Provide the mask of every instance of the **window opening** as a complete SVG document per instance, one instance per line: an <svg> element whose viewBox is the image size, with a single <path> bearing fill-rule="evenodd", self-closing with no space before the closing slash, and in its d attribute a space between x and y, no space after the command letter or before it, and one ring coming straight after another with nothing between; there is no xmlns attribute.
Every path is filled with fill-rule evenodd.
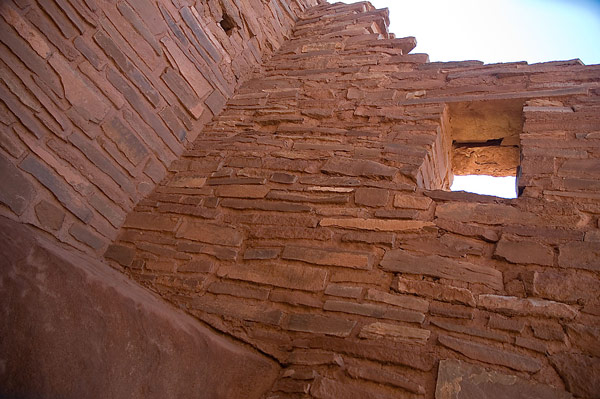
<svg viewBox="0 0 600 399"><path fill-rule="evenodd" d="M466 191L480 194L493 195L508 198L517 198L516 184L520 161L520 142L519 135L522 130L523 122L522 112L523 106L523 100L499 100L495 101L480 101L448 104L448 128L451 140L451 159L453 179L451 191Z"/></svg>
<svg viewBox="0 0 600 399"><path fill-rule="evenodd" d="M237 26L234 20L224 11L223 12L222 19L219 23L222 28L228 36L231 36L233 32L233 29L237 27Z"/></svg>
<svg viewBox="0 0 600 399"><path fill-rule="evenodd" d="M451 188L451 191L464 191L484 195L491 195L504 198L517 198L516 177L510 176L499 177L486 175L464 175L466 176L455 175Z"/></svg>

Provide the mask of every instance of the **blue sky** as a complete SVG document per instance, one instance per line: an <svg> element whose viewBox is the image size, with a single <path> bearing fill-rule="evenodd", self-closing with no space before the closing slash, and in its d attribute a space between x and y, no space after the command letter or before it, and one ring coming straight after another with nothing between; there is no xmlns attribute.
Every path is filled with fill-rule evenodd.
<svg viewBox="0 0 600 399"><path fill-rule="evenodd" d="M428 53L431 61L480 60L486 63L525 61L530 63L579 58L587 65L600 64L600 0L402 0L372 0L373 5L378 8L388 7L390 11L390 30L399 37L416 36L418 45L414 52ZM343 1L350 4L356 1Z"/></svg>

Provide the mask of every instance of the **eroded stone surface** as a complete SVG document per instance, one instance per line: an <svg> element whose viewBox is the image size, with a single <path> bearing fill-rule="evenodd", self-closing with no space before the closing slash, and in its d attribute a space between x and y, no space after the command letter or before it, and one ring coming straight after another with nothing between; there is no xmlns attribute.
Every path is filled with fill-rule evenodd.
<svg viewBox="0 0 600 399"><path fill-rule="evenodd" d="M482 367L469 363L456 360L440 360L435 395L435 399L464 399L473 398L502 399L506 398L523 399L543 399L548 398L567 399L572 398L572 394L553 387L535 383L514 375L507 374L496 371L488 371Z"/></svg>
<svg viewBox="0 0 600 399"><path fill-rule="evenodd" d="M478 282L499 290L502 286L501 273L495 269L456 261L446 258L433 255L427 256L416 256L402 250L388 251L381 262L381 266L385 270L415 274L421 274L469 282Z"/></svg>
<svg viewBox="0 0 600 399"><path fill-rule="evenodd" d="M542 363L536 358L524 356L515 352L511 352L478 343L443 335L439 335L438 339L441 344L460 353L472 359L492 364L499 364L519 371L536 372L542 368Z"/></svg>
<svg viewBox="0 0 600 399"><path fill-rule="evenodd" d="M580 354L570 353L562 353L550 356L550 361L564 380L567 387L574 395L594 399L600 398L600 393L597 388L600 386L600 358L588 356Z"/></svg>
<svg viewBox="0 0 600 399"><path fill-rule="evenodd" d="M0 217L0 259L3 285L0 290L2 318L13 322L0 324L3 367L0 376L0 395L12 397L52 397L175 398L179 397L204 398L260 397L273 383L279 368L274 362L210 331L193 319L170 306L100 262L79 256L40 237L33 230Z"/></svg>

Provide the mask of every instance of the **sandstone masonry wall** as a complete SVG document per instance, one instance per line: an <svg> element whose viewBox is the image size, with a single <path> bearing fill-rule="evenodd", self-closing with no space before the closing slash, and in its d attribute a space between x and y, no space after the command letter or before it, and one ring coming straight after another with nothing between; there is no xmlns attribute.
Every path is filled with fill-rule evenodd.
<svg viewBox="0 0 600 399"><path fill-rule="evenodd" d="M516 397L598 398L600 367L600 207L598 186L600 150L600 67L569 61L529 65L522 63L483 65L477 61L430 63L426 54L409 54L416 44L413 38L396 39L387 33L387 13L365 2L351 5L322 4L308 10L296 24L293 35L265 65L263 74L243 84L220 113L198 136L192 147L174 162L167 178L128 215L118 239L104 255L131 277L214 328L239 339L278 360L283 369L268 398L401 398L500 397L509 391ZM482 101L521 101L524 121L520 141L522 195L514 200L445 191L451 180L448 104Z"/></svg>
<svg viewBox="0 0 600 399"><path fill-rule="evenodd" d="M161 181L170 165L196 137L203 125L219 112L241 82L284 42L299 13L317 2L310 0L281 1L277 0L211 0L207 1L133 0L122 1L86 0L14 0L0 3L0 172L2 189L0 193L0 214L38 227L81 250L102 253L121 226L128 212Z"/></svg>

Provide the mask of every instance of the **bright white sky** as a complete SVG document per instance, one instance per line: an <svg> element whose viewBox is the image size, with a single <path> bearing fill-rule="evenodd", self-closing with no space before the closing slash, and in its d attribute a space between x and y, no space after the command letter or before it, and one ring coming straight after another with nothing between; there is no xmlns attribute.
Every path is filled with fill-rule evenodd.
<svg viewBox="0 0 600 399"><path fill-rule="evenodd" d="M376 8L390 8L390 30L398 37L415 36L418 44L413 52L428 53L431 61L480 60L486 63L525 61L530 63L579 58L586 64L600 64L600 0L370 0ZM357 2L350 0L342 0L346 3Z"/></svg>
<svg viewBox="0 0 600 399"><path fill-rule="evenodd" d="M495 177L483 175L471 175L467 176L454 176L454 180L451 189L453 191L466 191L479 194L490 195L507 198L516 198L516 186L515 177Z"/></svg>
<svg viewBox="0 0 600 399"><path fill-rule="evenodd" d="M417 46L412 53L428 53L431 61L451 61L478 60L488 63L523 61L532 63L580 58L586 65L600 64L600 0L370 0L376 8L390 8L390 31L398 37L414 36L417 40ZM455 176L452 191L461 190L510 198L516 197L514 178L492 178L485 176ZM345 3L354 3L354 0L341 0Z"/></svg>

